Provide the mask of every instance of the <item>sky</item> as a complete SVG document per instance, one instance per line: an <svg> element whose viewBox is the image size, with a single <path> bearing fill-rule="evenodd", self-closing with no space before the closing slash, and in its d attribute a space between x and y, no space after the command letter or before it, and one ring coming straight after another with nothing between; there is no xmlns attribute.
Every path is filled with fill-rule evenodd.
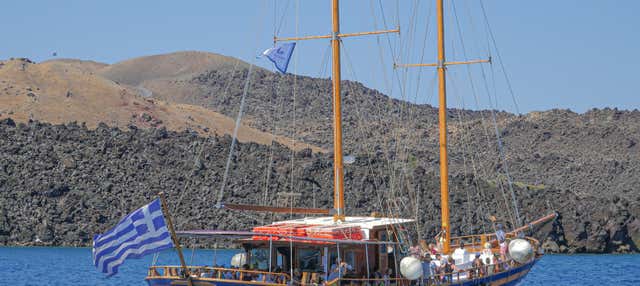
<svg viewBox="0 0 640 286"><path fill-rule="evenodd" d="M452 66L448 68L448 106L475 109L493 108L521 113L559 108L582 112L595 108L613 107L632 110L640 107L640 95L638 91L640 59L640 18L636 14L640 9L640 1L630 0L601 1L597 0L527 1L484 0L445 1L445 35L448 60L481 59L491 57L493 64L478 64L471 66ZM330 1L279 0L191 1L58 0L54 1L21 0L0 2L0 58L25 57L38 61L56 58L74 58L112 63L136 57L185 50L207 51L235 57L271 69L269 62L256 56L272 45L273 36L329 35L331 27ZM434 1L416 0L343 0L341 4L341 31L346 33L400 27L401 34L343 39L343 79L357 80L390 96L418 103L438 104L435 94L435 70L431 68L393 69L393 63L436 62ZM299 41L289 69L291 73L326 78L330 76L327 64L330 53L328 40Z"/></svg>

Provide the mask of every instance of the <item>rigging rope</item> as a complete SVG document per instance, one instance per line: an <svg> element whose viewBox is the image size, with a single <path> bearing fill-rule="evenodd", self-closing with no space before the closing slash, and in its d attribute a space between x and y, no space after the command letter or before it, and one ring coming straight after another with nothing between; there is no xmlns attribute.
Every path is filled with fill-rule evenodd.
<svg viewBox="0 0 640 286"><path fill-rule="evenodd" d="M493 32L489 23L485 8L482 0L480 0L479 3L482 11L489 34L493 44L493 46L496 52L496 56L503 72L507 86L511 96L514 106L516 110L517 114L520 114L519 107L517 103L513 89L509 78L507 73L495 39Z"/></svg>
<svg viewBox="0 0 640 286"><path fill-rule="evenodd" d="M235 147L237 141L237 137L239 129L241 125L241 120L243 115L246 98L249 88L249 86L254 65L252 60L250 64L249 68L245 82L243 93L241 99L240 106L236 120L231 144L224 171L222 184L218 196L216 205L217 209L222 207L222 201L224 194L226 183L228 176L229 170Z"/></svg>
<svg viewBox="0 0 640 286"><path fill-rule="evenodd" d="M175 206L175 211L179 210L183 202L183 198L193 181L194 175L197 170L200 169L200 164L195 164L191 171L189 177L190 179L186 181L184 188L179 197ZM241 61L240 59L237 59L232 70L227 79L227 83L224 89L223 94L224 99L228 96L229 88L231 84L232 80ZM197 163L202 156L204 149L209 142L212 137L208 136L201 145L199 151L195 157Z"/></svg>
<svg viewBox="0 0 640 286"><path fill-rule="evenodd" d="M478 183L478 172L475 157L468 149L471 144L470 132L465 132L463 138L467 141L462 143L463 149L463 161L465 154L469 154L474 177L473 178L473 182L476 192L476 197L479 198L479 202L480 213L485 213L484 209L488 209L484 200L481 199L482 195L482 191ZM469 79L470 87L477 108L480 115L484 134L488 144L489 142L489 136L484 123L485 121L484 111L479 106L479 102L474 81L472 74L470 65L466 65L467 75ZM462 33L462 27L459 20L455 4L455 2L452 2L452 9L457 29L463 57L463 60L468 61L467 51ZM483 232L487 233L484 221L482 223ZM487 178L486 172L483 172L484 177ZM464 116L460 111L459 116ZM464 106L464 99L461 100ZM461 122L464 118L460 118ZM466 128L462 129L466 131Z"/></svg>
<svg viewBox="0 0 640 286"><path fill-rule="evenodd" d="M507 179L508 187L511 194L512 200L514 207L516 223L517 224L513 227L516 228L522 225L515 193L513 189L513 182L510 175L506 158L504 147L497 122L495 113L492 108L491 113L497 140L499 151L500 157L502 162L505 175ZM494 71L492 67L492 74ZM494 76L491 77L495 80ZM496 103L496 109L497 107L497 101ZM494 87L494 93L495 89ZM494 96L495 97L495 92Z"/></svg>
<svg viewBox="0 0 640 286"><path fill-rule="evenodd" d="M516 225L520 223L519 212L512 186L512 181L506 164L506 159L504 155L504 150L498 127L494 109L497 108L497 104L494 108L491 98L491 93L488 87L487 80L483 65L480 65L485 88L490 104L490 112L494 129L498 143L499 158L504 166L503 170L508 181L509 191L510 189L515 215L515 219L519 222L514 224L514 216L511 212L509 207L503 185L498 180L498 186L501 191L505 204L507 210L513 224ZM472 93L478 109L480 109L480 114L482 122L484 122L485 118L483 112L479 107L479 102L476 94L470 67L467 65L467 70L470 81ZM465 60L469 60L466 55L466 50L460 28L458 32ZM453 13L457 24L460 26L455 6L455 3L452 2ZM483 130L487 139L487 143L489 143L489 139L488 133L483 123ZM495 90L495 80L494 82L494 92ZM514 101L515 103L515 97L512 97Z"/></svg>
<svg viewBox="0 0 640 286"><path fill-rule="evenodd" d="M269 188L272 169L274 154L274 143L278 128L277 124L280 120L274 120L273 124L273 128L271 134L271 139L269 147L269 160L265 172L265 182L263 196L262 204L266 206L269 202ZM274 81L272 85L272 96L273 101L276 101L278 97L278 92L280 88L280 84L283 82L284 76L282 77L278 77ZM282 111L283 108L282 99L280 99L280 104L272 102L276 107L280 106ZM262 216L261 224L264 224L265 219L269 213L263 213ZM282 114L282 112L276 112L278 114Z"/></svg>

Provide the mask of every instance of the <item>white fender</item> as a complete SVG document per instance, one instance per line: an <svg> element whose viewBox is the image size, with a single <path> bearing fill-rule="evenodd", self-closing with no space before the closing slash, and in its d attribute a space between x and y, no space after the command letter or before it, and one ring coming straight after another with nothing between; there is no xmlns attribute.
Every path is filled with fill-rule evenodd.
<svg viewBox="0 0 640 286"><path fill-rule="evenodd" d="M534 256L533 249L532 245L528 241L524 239L514 239L509 243L508 248L509 254L512 259L520 263L525 263L531 260Z"/></svg>
<svg viewBox="0 0 640 286"><path fill-rule="evenodd" d="M414 257L410 256L403 258L400 262L400 271L402 275L406 278L410 280L415 280L422 277L423 273L421 261Z"/></svg>

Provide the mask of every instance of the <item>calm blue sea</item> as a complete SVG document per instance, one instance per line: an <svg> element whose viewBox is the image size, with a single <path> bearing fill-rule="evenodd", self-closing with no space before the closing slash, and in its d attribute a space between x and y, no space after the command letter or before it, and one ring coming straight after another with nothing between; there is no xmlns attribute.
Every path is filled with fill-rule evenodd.
<svg viewBox="0 0 640 286"><path fill-rule="evenodd" d="M148 266L152 263L152 256L143 259L126 261L120 268L119 274L110 278L106 278L93 267L91 259L91 248L0 247L0 285L145 285L144 280ZM640 285L640 255L547 255L537 264L521 285L525 286L544 285ZM192 260L194 264L209 265L213 263L214 250L199 250L195 252L187 249L184 254L187 262ZM158 256L158 264L179 264L177 256L174 251L167 251ZM222 264L228 263L235 250L218 250L216 263Z"/></svg>

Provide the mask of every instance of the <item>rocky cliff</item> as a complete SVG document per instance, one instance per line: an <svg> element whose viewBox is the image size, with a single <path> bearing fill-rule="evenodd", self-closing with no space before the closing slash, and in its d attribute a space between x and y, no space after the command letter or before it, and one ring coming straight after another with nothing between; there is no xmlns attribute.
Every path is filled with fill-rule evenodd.
<svg viewBox="0 0 640 286"><path fill-rule="evenodd" d="M126 131L100 124L94 131L77 124L56 125L34 122L17 124L6 118L0 124L0 243L7 245L89 245L93 235L110 227L128 212L149 201L160 191L167 193L172 213L179 229L205 228L244 229L278 217L214 209L214 205L219 191L231 137L201 137L194 133L168 131L164 129L139 129L133 125ZM573 191L517 185L515 190L525 220L532 219L556 209L562 214L559 220L539 231L538 235L548 250L559 252L637 252L640 225L638 200L629 200L619 196L584 196ZM286 204L280 195L287 192L298 192L302 196L293 204L326 207L331 206L332 154L314 153L307 149L295 152L280 144L269 146L242 142L234 151L228 184L224 196L225 201L244 203ZM347 211L352 214L363 214L383 210L418 218L417 228L421 235L431 236L437 231L439 218L438 174L417 165L410 174L402 174L402 167L389 172L390 165L385 156L372 154L358 156L355 163L346 167ZM474 178L473 174L457 174L452 177L451 192L454 233L458 234L481 231L490 228L485 214L495 214L503 219L507 217L500 189L495 182Z"/></svg>

